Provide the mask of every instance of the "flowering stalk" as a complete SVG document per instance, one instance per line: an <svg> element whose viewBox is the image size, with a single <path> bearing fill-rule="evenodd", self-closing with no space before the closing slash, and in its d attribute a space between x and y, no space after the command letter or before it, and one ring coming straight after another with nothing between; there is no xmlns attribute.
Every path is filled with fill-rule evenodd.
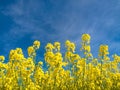
<svg viewBox="0 0 120 90"><path fill-rule="evenodd" d="M119 70L120 56L119 56L115 54L113 56L113 60L111 60L108 56L109 52L108 51L108 46L106 45L100 45L99 51L98 58L93 58L90 47L90 40L91 38L89 34L83 34L81 38L82 39L81 46L81 50L84 54L83 58L81 54L81 56L75 52L76 44L68 40L65 43L66 50L65 55L64 57L60 51L61 46L60 42L48 43L45 47L46 53L45 51L44 57L45 63L46 61L47 66L44 65L43 61L36 62L36 59L37 53L36 53L40 46L40 42L38 40L34 41L32 46L28 47L28 57L24 57L24 55L21 48L17 48L13 50L10 51L9 57L9 61L5 63L4 62L5 58L4 56L0 56L0 90L69 90L119 90L120 88L120 74Z"/></svg>

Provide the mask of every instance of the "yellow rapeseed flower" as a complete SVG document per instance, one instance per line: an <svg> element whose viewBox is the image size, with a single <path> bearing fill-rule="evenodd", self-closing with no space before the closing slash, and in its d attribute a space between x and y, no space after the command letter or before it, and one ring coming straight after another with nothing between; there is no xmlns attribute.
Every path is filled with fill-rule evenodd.
<svg viewBox="0 0 120 90"><path fill-rule="evenodd" d="M75 44L72 42L68 40L65 42L66 52L60 52L60 42L48 43L45 48L46 50L44 57L45 63L42 59L42 61L38 61L38 63L34 62L38 59L39 56L36 58L36 50L40 47L40 43L38 40L34 41L33 45L27 48L29 56L25 58L21 48L16 48L15 50L11 50L9 55L9 59L11 59L4 63L2 62L6 59L5 58L4 56L0 56L0 90L29 90L80 90L120 90L120 56L119 56L115 54L113 56L113 60L109 60L111 59L107 56L109 54L107 45L100 45L99 52L99 56L95 58L92 55L90 45L90 35L88 34L83 34L81 39L82 39L81 45L82 45L81 49L84 54L85 55L80 57L79 53L74 53L75 49ZM46 66L42 67L43 63L43 61Z"/></svg>
<svg viewBox="0 0 120 90"><path fill-rule="evenodd" d="M33 54L35 51L33 47L34 46L32 46L28 47L27 51L28 49L28 54L29 56Z"/></svg>
<svg viewBox="0 0 120 90"><path fill-rule="evenodd" d="M91 38L89 34L83 34L82 37L82 41L90 41L90 37Z"/></svg>
<svg viewBox="0 0 120 90"><path fill-rule="evenodd" d="M0 56L0 61L3 62L4 62L5 58L4 56Z"/></svg>
<svg viewBox="0 0 120 90"><path fill-rule="evenodd" d="M100 45L99 52L99 56L105 56L109 54L108 49L108 45Z"/></svg>
<svg viewBox="0 0 120 90"><path fill-rule="evenodd" d="M50 43L48 43L45 48L47 52L48 51L52 51L54 48L54 46Z"/></svg>
<svg viewBox="0 0 120 90"><path fill-rule="evenodd" d="M43 65L43 62L39 61L41 62L38 62L39 65Z"/></svg>
<svg viewBox="0 0 120 90"><path fill-rule="evenodd" d="M59 42L55 42L54 45L55 48L59 51L60 51L60 43Z"/></svg>
<svg viewBox="0 0 120 90"><path fill-rule="evenodd" d="M39 49L40 45L40 41L36 40L35 40L33 44L33 47L36 47L36 49Z"/></svg>

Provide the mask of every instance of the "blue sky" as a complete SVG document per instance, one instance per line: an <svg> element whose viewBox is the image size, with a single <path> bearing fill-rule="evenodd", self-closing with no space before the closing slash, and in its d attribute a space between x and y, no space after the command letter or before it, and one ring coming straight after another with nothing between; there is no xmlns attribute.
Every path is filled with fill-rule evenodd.
<svg viewBox="0 0 120 90"><path fill-rule="evenodd" d="M83 33L87 33L91 35L91 42L92 52L95 58L96 57L97 57L99 46L101 44L105 44L109 45L110 56L111 55L115 53L119 55L120 55L120 0L0 0L0 55L5 55L7 59L10 49L16 49L14 48L20 47L22 48L25 55L27 56L27 47L31 45L34 40L40 40L41 44L41 47L39 51L38 50L39 60L43 59L44 47L48 42L54 43L52 42L57 41L61 42L62 46L62 47L61 51L64 52L65 50L64 46L64 42L68 39L74 42L77 47L75 52L80 53L79 49L80 47L81 36Z"/></svg>

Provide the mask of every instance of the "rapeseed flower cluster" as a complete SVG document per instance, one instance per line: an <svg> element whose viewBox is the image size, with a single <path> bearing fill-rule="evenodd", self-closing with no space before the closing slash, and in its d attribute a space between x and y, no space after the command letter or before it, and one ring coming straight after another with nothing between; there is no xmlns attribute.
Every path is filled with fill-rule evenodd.
<svg viewBox="0 0 120 90"><path fill-rule="evenodd" d="M120 90L120 57L116 54L112 55L113 59L111 61L110 59L108 55L109 55L109 50L108 45L100 45L99 49L98 50L98 56L97 58L93 57L92 53L91 52L90 40L91 38L89 34L83 34L81 38L81 47L80 49L83 54L84 55L80 55L75 52L76 47L74 42L68 41L70 40L66 40L65 45L66 50L64 54L62 54L60 50L61 48L61 43L59 42L49 43L45 46L44 61L45 59L44 63L43 61L36 62L36 58L37 54L36 52L40 47L40 41L37 40L33 42L33 45L29 46L27 50L28 50L28 57L25 57L23 53L21 48L17 48L13 50L10 51L9 57L9 61L6 63L4 63L5 58L4 56L0 56L0 90Z"/></svg>

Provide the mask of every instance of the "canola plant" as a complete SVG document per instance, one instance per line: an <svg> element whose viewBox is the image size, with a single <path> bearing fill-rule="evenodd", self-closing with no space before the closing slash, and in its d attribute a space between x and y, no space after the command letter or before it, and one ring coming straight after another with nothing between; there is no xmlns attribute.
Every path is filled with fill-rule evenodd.
<svg viewBox="0 0 120 90"><path fill-rule="evenodd" d="M108 46L106 45L100 45L99 50L98 57L96 58L93 57L91 52L90 41L91 38L89 34L83 34L81 38L82 41L80 51L82 52L84 56L80 56L79 54L75 53L75 43L72 42L68 40L65 42L65 46L66 50L65 55L61 54L60 49L61 47L60 42L48 43L45 47L46 51L44 55L44 59L46 63L47 70L43 70L43 61L36 62L36 52L40 47L40 43L38 40L34 41L33 45L28 47L28 57L26 58L23 53L21 48L16 48L15 50L11 50L9 56L9 61L6 63L4 63L5 58L4 56L0 56L0 90L120 90L120 56L119 56L115 54L113 56L113 60L111 60L108 56L109 52L108 51Z"/></svg>

